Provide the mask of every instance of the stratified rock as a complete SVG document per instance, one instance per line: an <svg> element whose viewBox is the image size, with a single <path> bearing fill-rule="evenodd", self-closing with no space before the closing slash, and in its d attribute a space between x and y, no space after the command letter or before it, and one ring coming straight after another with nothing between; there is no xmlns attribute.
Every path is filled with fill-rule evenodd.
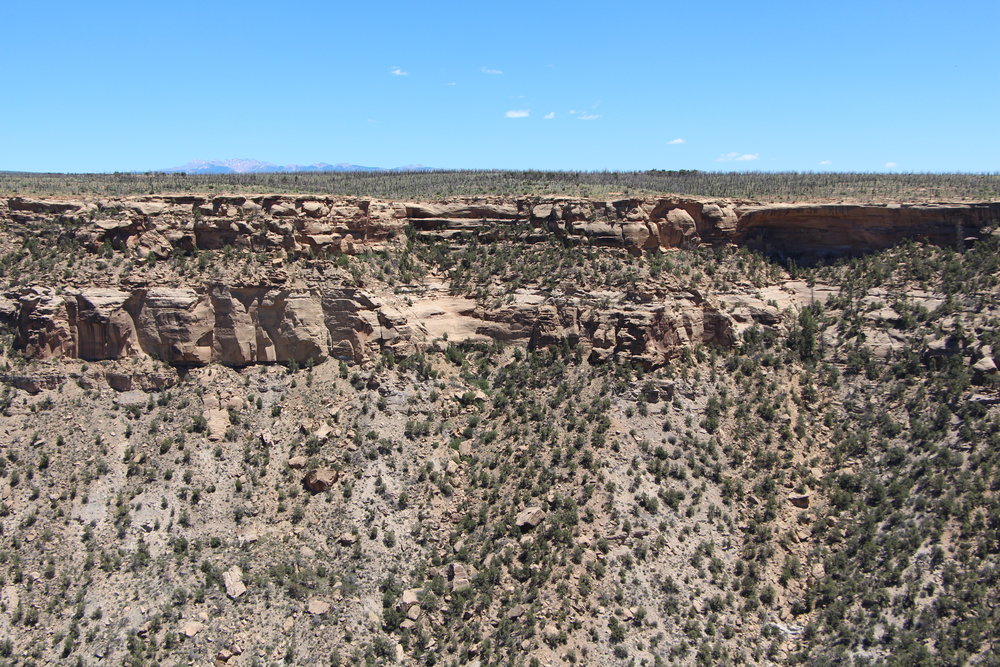
<svg viewBox="0 0 1000 667"><path fill-rule="evenodd" d="M210 300L199 296L192 288L152 288L139 299L135 319L140 343L146 352L156 358L177 365L202 365L211 362L215 319Z"/></svg>

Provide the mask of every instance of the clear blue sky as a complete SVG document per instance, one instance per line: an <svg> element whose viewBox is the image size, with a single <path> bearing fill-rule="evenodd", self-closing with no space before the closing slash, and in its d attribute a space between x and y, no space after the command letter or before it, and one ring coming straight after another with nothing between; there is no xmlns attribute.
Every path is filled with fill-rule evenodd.
<svg viewBox="0 0 1000 667"><path fill-rule="evenodd" d="M0 169L38 171L106 171L166 168L197 159L251 158L282 164L341 162L388 167L417 163L442 168L793 170L1000 171L1000 0L941 0L638 2L435 2L352 1L348 2L186 2L48 2L6 2L0 58Z"/></svg>

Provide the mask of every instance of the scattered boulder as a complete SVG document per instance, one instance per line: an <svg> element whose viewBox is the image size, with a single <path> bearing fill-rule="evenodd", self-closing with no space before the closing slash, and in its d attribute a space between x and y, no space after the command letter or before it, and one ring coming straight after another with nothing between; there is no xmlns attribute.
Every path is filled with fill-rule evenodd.
<svg viewBox="0 0 1000 667"><path fill-rule="evenodd" d="M219 441L223 440L230 425L229 416L227 411L219 409L209 409L204 412L204 417L207 429L208 439L212 441Z"/></svg>
<svg viewBox="0 0 1000 667"><path fill-rule="evenodd" d="M339 480L339 473L335 469L329 468L317 468L309 471L303 479L303 483L310 491L317 492L323 492L328 490Z"/></svg>
<svg viewBox="0 0 1000 667"><path fill-rule="evenodd" d="M195 636L201 632L205 627L203 623L191 620L193 621L188 621L181 626L180 631L185 636L190 638Z"/></svg>
<svg viewBox="0 0 1000 667"><path fill-rule="evenodd" d="M512 607L507 611L506 615L508 619L515 620L523 615L527 611L527 607L523 604L519 604Z"/></svg>
<svg viewBox="0 0 1000 667"><path fill-rule="evenodd" d="M242 570L238 566L234 566L222 574L227 595L231 598L236 599L243 595L247 589L242 579Z"/></svg>
<svg viewBox="0 0 1000 667"><path fill-rule="evenodd" d="M317 598L311 598L307 604L307 612L313 615L321 615L327 613L331 607L330 603L324 600Z"/></svg>
<svg viewBox="0 0 1000 667"><path fill-rule="evenodd" d="M804 509L808 508L810 503L810 494L806 493L796 494L790 494L788 497L789 502L796 507Z"/></svg>
<svg viewBox="0 0 1000 667"><path fill-rule="evenodd" d="M997 372L997 366L993 358L988 356L985 356L973 365L973 370L978 373L987 374Z"/></svg>
<svg viewBox="0 0 1000 667"><path fill-rule="evenodd" d="M546 516L545 512L541 507L535 506L531 506L518 513L515 518L515 524L523 531L529 530L538 526Z"/></svg>
<svg viewBox="0 0 1000 667"><path fill-rule="evenodd" d="M404 611L415 605L419 605L419 597L423 590L422 588L411 588L403 591L400 602L400 606Z"/></svg>
<svg viewBox="0 0 1000 667"><path fill-rule="evenodd" d="M289 458L287 463L290 468L295 469L299 469L304 468L308 461L305 456L298 455L293 457Z"/></svg>

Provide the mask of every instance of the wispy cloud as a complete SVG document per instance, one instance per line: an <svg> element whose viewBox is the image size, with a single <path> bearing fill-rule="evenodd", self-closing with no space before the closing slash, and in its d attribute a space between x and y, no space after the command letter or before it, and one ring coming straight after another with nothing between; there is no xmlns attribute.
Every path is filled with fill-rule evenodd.
<svg viewBox="0 0 1000 667"><path fill-rule="evenodd" d="M390 70L390 74L394 76L408 76L409 72L403 70L399 67L391 67Z"/></svg>
<svg viewBox="0 0 1000 667"><path fill-rule="evenodd" d="M490 68L483 66L480 71L485 74L495 75L499 75L503 74L503 71L498 69Z"/></svg>
<svg viewBox="0 0 1000 667"><path fill-rule="evenodd" d="M554 119L556 115L554 111L544 115L544 119L549 120Z"/></svg>
<svg viewBox="0 0 1000 667"><path fill-rule="evenodd" d="M600 118L603 116L600 114L581 114L576 117L581 120L595 120Z"/></svg>
<svg viewBox="0 0 1000 667"><path fill-rule="evenodd" d="M721 162L744 161L751 161L759 158L759 154L753 154L734 152L729 152L718 157L715 161Z"/></svg>
<svg viewBox="0 0 1000 667"><path fill-rule="evenodd" d="M686 143L686 140L682 138L676 138L666 142L670 145L677 145Z"/></svg>
<svg viewBox="0 0 1000 667"><path fill-rule="evenodd" d="M451 86L457 86L457 83L455 82L449 82L444 85Z"/></svg>
<svg viewBox="0 0 1000 667"><path fill-rule="evenodd" d="M505 114L505 118L524 118L530 116L530 110L508 110Z"/></svg>
<svg viewBox="0 0 1000 667"><path fill-rule="evenodd" d="M890 161L885 163L884 167L887 168L894 168L898 166L896 162L895 162Z"/></svg>
<svg viewBox="0 0 1000 667"><path fill-rule="evenodd" d="M827 166L832 165L832 161L828 160L823 160L818 163L821 166Z"/></svg>

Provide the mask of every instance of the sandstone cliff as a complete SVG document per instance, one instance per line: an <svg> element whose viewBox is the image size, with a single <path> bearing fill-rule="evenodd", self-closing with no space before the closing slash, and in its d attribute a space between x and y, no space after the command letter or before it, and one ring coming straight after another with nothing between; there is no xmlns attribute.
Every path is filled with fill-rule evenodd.
<svg viewBox="0 0 1000 667"><path fill-rule="evenodd" d="M434 294L399 295L387 289L366 291L327 273L329 257L403 246L407 237L460 244L474 237L485 244L512 231L519 244L559 238L563 244L624 249L632 254L706 244L741 244L771 253L807 258L861 253L909 239L962 247L990 231L1000 220L1000 203L920 205L758 205L750 202L664 197L599 201L564 198L464 198L435 203L389 202L368 199L269 195L208 197L184 195L93 201L66 201L11 198L0 207L8 238L57 244L69 239L88 252L156 260L227 248L256 253L272 264L295 258L318 258L312 279L287 281L284 275L270 274L255 281L173 280L169 286L126 276L64 288L27 283L7 295L0 313L13 328L15 345L31 358L67 357L94 360L152 358L177 366L313 363L331 357L359 363L387 350L403 355L426 347L445 334L517 342L534 347L557 345L580 348L591 360L626 359L649 366L661 365L692 344L730 345L741 324L713 299L679 286L601 295L546 289L528 290L499 303L482 296L461 304Z"/></svg>
<svg viewBox="0 0 1000 667"><path fill-rule="evenodd" d="M453 330L450 340L464 340L452 329L455 318L464 319L471 336L541 347L552 345L580 346L594 362L617 358L656 366L677 355L681 348L696 343L729 345L733 340L732 320L718 309L719 305L692 294L662 295L644 302L624 301L603 304L592 298L547 298L530 293L500 307L473 304L459 309L442 309L433 295L413 308L400 303L385 304L368 292L353 288L331 288L319 290L268 288L230 288L220 284L191 288L147 288L128 291L98 287L68 292L34 285L10 296L16 346L31 358L78 358L92 361L151 358L177 366L198 366L214 363L237 367L260 363L315 363L330 357L351 362L362 362L388 350L402 356L434 343L432 332Z"/></svg>
<svg viewBox="0 0 1000 667"><path fill-rule="evenodd" d="M408 229L427 238L453 239L474 232L485 236L498 227L511 226L603 246L626 248L631 252L702 244L738 243L774 253L799 257L836 256L886 248L906 238L955 246L978 238L986 228L1000 224L1000 203L885 205L872 204L764 205L743 201L716 201L677 197L650 197L603 201L562 198L467 198L432 204L395 202L353 198L294 197L274 195L201 197L184 195L96 201L57 201L11 198L3 215L16 225L60 220L65 232L96 251L104 245L165 257L174 252L240 246L260 251L282 251L292 255L320 256L382 246Z"/></svg>

